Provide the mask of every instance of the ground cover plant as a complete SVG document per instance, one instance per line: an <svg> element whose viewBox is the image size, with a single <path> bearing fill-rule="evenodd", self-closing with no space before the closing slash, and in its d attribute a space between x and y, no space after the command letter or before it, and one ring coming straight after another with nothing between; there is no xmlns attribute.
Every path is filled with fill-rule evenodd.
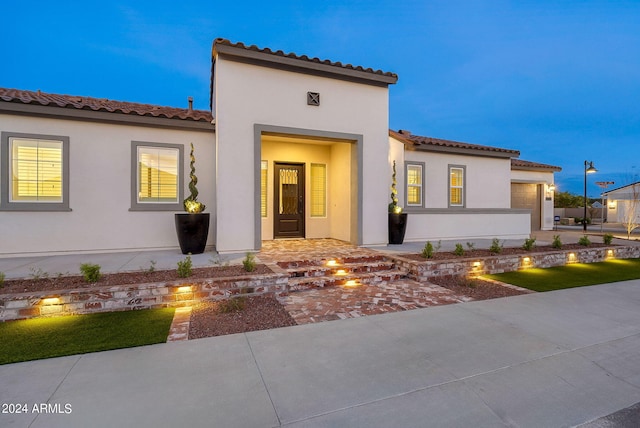
<svg viewBox="0 0 640 428"><path fill-rule="evenodd" d="M0 364L4 364L85 353L140 346L166 342L175 310L171 308L113 312L23 320L0 323Z"/></svg>
<svg viewBox="0 0 640 428"><path fill-rule="evenodd" d="M541 292L591 285L615 282L636 279L640 279L640 259L625 259L623 260L612 260L596 263L586 264L578 263L544 269L534 268L500 274L486 275L486 277L532 290Z"/></svg>

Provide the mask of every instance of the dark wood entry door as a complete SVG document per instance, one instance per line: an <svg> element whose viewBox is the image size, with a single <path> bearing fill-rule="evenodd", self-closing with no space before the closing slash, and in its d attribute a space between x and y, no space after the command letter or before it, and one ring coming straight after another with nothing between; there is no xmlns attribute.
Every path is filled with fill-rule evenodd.
<svg viewBox="0 0 640 428"><path fill-rule="evenodd" d="M274 192L274 238L304 238L305 228L304 222L305 218L304 210L305 202L304 164L288 163L275 163L274 170L274 183L275 187Z"/></svg>

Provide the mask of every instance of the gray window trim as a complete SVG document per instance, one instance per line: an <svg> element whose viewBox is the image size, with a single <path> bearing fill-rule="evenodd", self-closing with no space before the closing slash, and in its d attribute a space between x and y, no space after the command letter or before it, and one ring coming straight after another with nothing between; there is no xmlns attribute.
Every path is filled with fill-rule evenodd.
<svg viewBox="0 0 640 428"><path fill-rule="evenodd" d="M131 183L130 187L131 201L131 206L129 211L183 211L184 189L184 145L178 144L173 144L150 142L136 141L132 141L131 146ZM137 179L138 157L137 158L138 147L165 148L169 148L178 149L179 153L178 168L178 203L139 203L137 200Z"/></svg>
<svg viewBox="0 0 640 428"><path fill-rule="evenodd" d="M426 179L425 175L426 169L425 162L411 161L405 161L404 182L405 180L405 208L417 208L424 207L426 203L425 196L425 183ZM422 170L422 174L421 176L422 180L421 185L421 204L409 204L408 199L408 190L409 186L408 179L408 172L409 166L420 166Z"/></svg>
<svg viewBox="0 0 640 428"><path fill-rule="evenodd" d="M466 165L449 164L447 171L447 199L449 208L466 208L467 181ZM451 202L451 176L450 178L452 168L463 169L462 199L462 205L452 205Z"/></svg>
<svg viewBox="0 0 640 428"><path fill-rule="evenodd" d="M69 180L70 176L69 171L69 143L70 139L66 136L60 136L37 134L9 132L2 132L0 135L0 211L71 211L69 203ZM62 187L62 202L12 202L9 198L9 185L10 181L9 172L9 138L21 138L62 141L63 152L62 155L63 168Z"/></svg>

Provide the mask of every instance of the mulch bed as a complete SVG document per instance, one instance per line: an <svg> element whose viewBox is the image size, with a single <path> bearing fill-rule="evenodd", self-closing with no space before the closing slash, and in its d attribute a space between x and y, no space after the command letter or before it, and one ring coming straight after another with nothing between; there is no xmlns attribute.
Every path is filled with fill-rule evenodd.
<svg viewBox="0 0 640 428"><path fill-rule="evenodd" d="M0 294L8 294L28 292L51 291L108 286L125 285L174 281L181 280L189 281L198 279L231 277L274 273L266 265L258 264L253 272L246 272L240 265L208 267L204 268L193 268L192 275L187 278L180 278L175 270L169 270L122 272L102 275L98 282L92 283L87 283L82 276L48 276L41 272L38 278L17 279L5 280L0 289Z"/></svg>
<svg viewBox="0 0 640 428"><path fill-rule="evenodd" d="M191 317L189 339L193 339L262 330L297 325L293 319L274 296L255 296L244 299L244 309L223 313L224 305L228 305L226 301L216 302L203 302L193 307Z"/></svg>
<svg viewBox="0 0 640 428"><path fill-rule="evenodd" d="M616 245L607 245L599 243L593 243L588 246L584 246L579 244L563 244L561 249L557 249L550 246L536 246L530 250L526 250L518 247L514 248L505 246L499 254L492 253L487 249L479 249L469 250L465 247L465 251L463 255L459 256L451 251L441 251L435 252L431 258L427 259L420 254L416 253L403 253L401 256L408 259L419 261L434 261L453 260L469 258L481 258L494 256L511 255L524 255L545 252L572 250L579 250L592 248L611 247Z"/></svg>

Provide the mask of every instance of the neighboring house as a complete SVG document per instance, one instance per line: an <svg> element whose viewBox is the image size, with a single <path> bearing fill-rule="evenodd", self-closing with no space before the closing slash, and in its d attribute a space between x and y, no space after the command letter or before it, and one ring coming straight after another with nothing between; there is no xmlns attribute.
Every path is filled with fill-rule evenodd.
<svg viewBox="0 0 640 428"><path fill-rule="evenodd" d="M609 222L622 223L627 223L630 221L636 224L640 224L640 181L604 192L603 195L607 201L607 217Z"/></svg>
<svg viewBox="0 0 640 428"><path fill-rule="evenodd" d="M172 212L181 212L189 174L189 144L194 143L200 199L212 215L208 244L222 253L259 250L262 240L285 238L334 238L360 245L384 245L387 241L387 217L393 160L397 162L400 204L410 213L406 240L483 238L525 238L534 229L551 229L553 222L551 185L556 167L517 160L518 151L421 137L388 129L388 86L398 80L394 74L215 39L213 46L211 86L211 111L172 108L100 99L0 88L0 255L178 248ZM514 204L512 194L524 193L529 196ZM525 185L532 188L513 192Z"/></svg>

